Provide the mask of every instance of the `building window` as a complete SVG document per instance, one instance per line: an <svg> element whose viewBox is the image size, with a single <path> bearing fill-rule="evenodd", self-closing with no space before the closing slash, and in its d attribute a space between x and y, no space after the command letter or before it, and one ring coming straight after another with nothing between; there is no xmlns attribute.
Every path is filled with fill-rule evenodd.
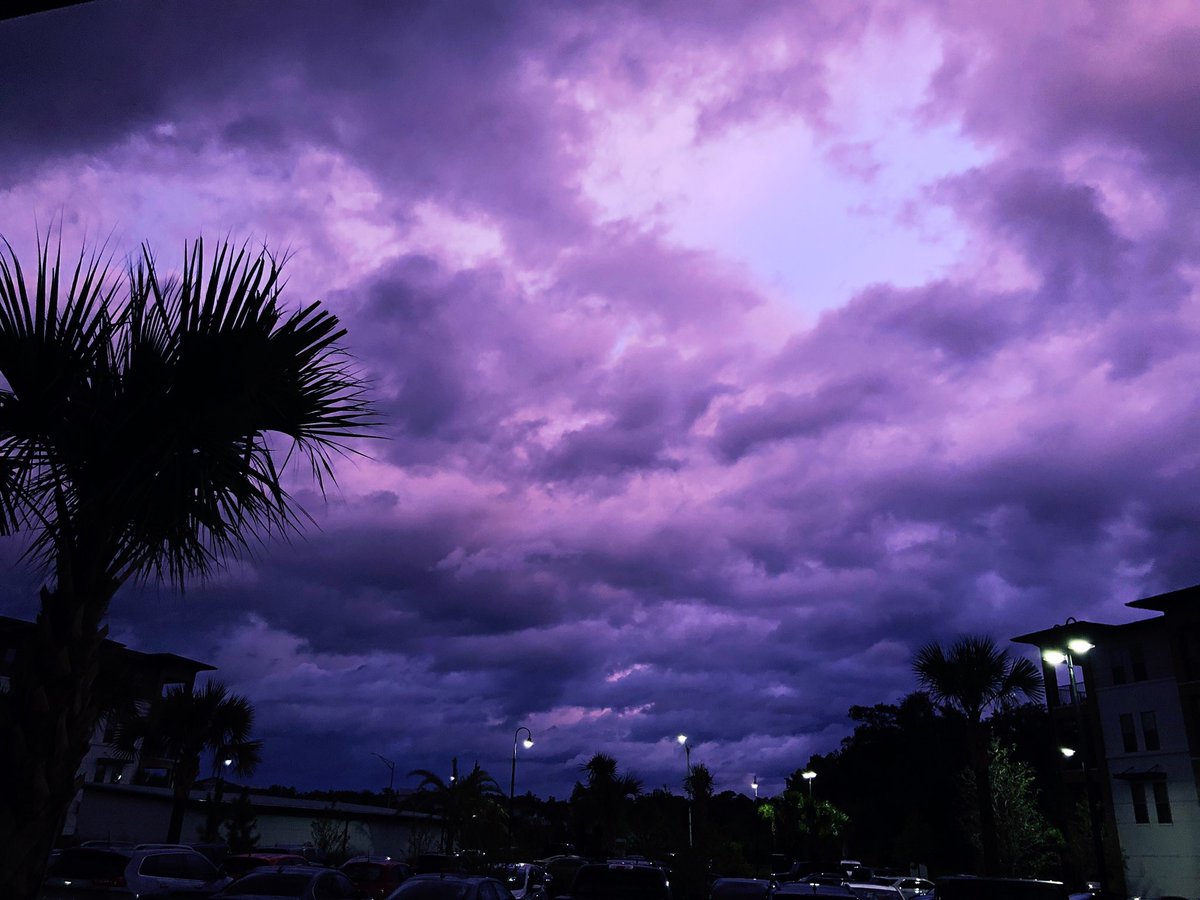
<svg viewBox="0 0 1200 900"><path fill-rule="evenodd" d="M1128 753L1138 752L1137 736L1134 724L1133 714L1128 713L1120 714L1120 725L1124 751Z"/></svg>
<svg viewBox="0 0 1200 900"><path fill-rule="evenodd" d="M1149 817L1144 786L1142 782L1138 781L1129 782L1134 815L1134 822L1140 824L1149 824Z"/></svg>
<svg viewBox="0 0 1200 900"><path fill-rule="evenodd" d="M1153 791L1156 810L1157 821L1161 824L1168 824L1172 823L1172 816L1168 793L1167 785L1165 781L1155 781L1153 784Z"/></svg>
<svg viewBox="0 0 1200 900"><path fill-rule="evenodd" d="M1145 750L1150 751L1156 751L1160 749L1160 743L1155 714L1153 711L1145 711L1140 713Z"/></svg>
<svg viewBox="0 0 1200 900"><path fill-rule="evenodd" d="M1118 647L1112 649L1111 656L1111 673L1113 685L1124 685L1127 681L1127 652L1124 648Z"/></svg>
<svg viewBox="0 0 1200 900"><path fill-rule="evenodd" d="M1133 645L1129 647L1129 655L1131 666L1131 675L1134 682L1147 680L1148 677L1145 658L1143 650L1140 645Z"/></svg>

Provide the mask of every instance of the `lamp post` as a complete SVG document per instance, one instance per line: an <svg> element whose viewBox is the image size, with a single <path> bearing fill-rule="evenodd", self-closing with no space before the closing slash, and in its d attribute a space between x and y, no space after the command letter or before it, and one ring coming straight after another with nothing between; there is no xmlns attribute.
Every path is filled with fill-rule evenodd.
<svg viewBox="0 0 1200 900"><path fill-rule="evenodd" d="M759 783L756 775L752 775L750 785L754 793L755 822L754 831L755 862L754 877L758 878L758 869L761 856L760 836L761 830L761 825L759 811Z"/></svg>
<svg viewBox="0 0 1200 900"><path fill-rule="evenodd" d="M689 851L693 846L693 799L691 795L692 785L691 786L692 770L690 759L690 747L687 736L680 733L677 737L677 742L682 745L685 751L687 778L686 785L689 793L688 802L688 843Z"/></svg>
<svg viewBox="0 0 1200 900"><path fill-rule="evenodd" d="M810 769L802 772L801 777L807 782L809 800L807 813L808 823L808 855L810 859L813 857L816 844L814 832L815 830L815 810L813 798L813 783L818 774L814 771Z"/></svg>
<svg viewBox="0 0 1200 900"><path fill-rule="evenodd" d="M374 756L389 768L388 802L388 807L392 809L394 797L393 786L394 788L394 780L395 762L377 753L373 752L370 754Z"/></svg>
<svg viewBox="0 0 1200 900"><path fill-rule="evenodd" d="M1067 640L1065 649L1057 648L1043 648L1042 657L1048 664L1055 667L1065 664L1068 676L1071 702L1075 714L1078 736L1083 754L1082 763L1089 818L1101 892L1107 893L1107 870L1101 827L1096 811L1100 801L1094 776L1095 760L1091 741L1086 734L1081 699L1075 672L1075 655L1082 656L1095 646L1084 638L1072 638ZM1075 755L1075 748L1063 747L1059 749L1067 760ZM1076 621L1072 618L1067 620L1067 627Z"/></svg>
<svg viewBox="0 0 1200 900"><path fill-rule="evenodd" d="M526 749L530 749L534 744L531 731L526 726L520 726L515 730L513 744L510 783L509 810L508 823L509 851L511 857L514 848L513 837L513 821L515 790L515 777L518 742L522 731L526 733L526 738L521 742Z"/></svg>

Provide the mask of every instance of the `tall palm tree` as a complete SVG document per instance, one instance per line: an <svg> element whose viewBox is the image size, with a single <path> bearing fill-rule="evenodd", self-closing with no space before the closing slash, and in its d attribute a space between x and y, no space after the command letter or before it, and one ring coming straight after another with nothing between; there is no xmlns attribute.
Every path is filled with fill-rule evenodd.
<svg viewBox="0 0 1200 900"><path fill-rule="evenodd" d="M456 758L452 762L452 775L448 781L430 770L413 770L409 776L421 776L415 801L432 807L441 815L443 823L443 853L453 853L458 839L473 817L481 817L486 820L498 818L502 813L505 796L495 779L476 763L467 775L459 776Z"/></svg>
<svg viewBox="0 0 1200 900"><path fill-rule="evenodd" d="M116 751L127 758L137 757L143 761L165 759L173 761L172 774L173 805L166 840L175 844L181 837L183 819L191 789L200 774L203 756L210 756L214 773L228 759L233 772L241 776L250 776L261 760L261 741L251 739L255 710L245 697L231 693L220 681L209 681L200 689L173 688L141 715L118 722L114 744Z"/></svg>
<svg viewBox="0 0 1200 900"><path fill-rule="evenodd" d="M45 575L36 626L14 661L9 688L0 701L0 896L17 900L33 897L76 788L76 774L96 726L98 661L110 601L125 582L155 579L175 587L211 571L255 540L297 530L302 514L282 485L281 470L293 453L308 463L319 487L332 477L332 458L368 427L373 414L340 346L345 333L334 316L315 303L288 314L279 306L281 264L268 254L220 244L209 259L200 241L185 247L181 274L165 279L145 246L121 278L96 256L82 251L74 265L61 266L61 247L51 255L48 241L38 248L36 270L27 276L10 244L0 241L0 534L26 533L26 556Z"/></svg>
<svg viewBox="0 0 1200 900"><path fill-rule="evenodd" d="M1026 700L1039 699L1042 692L1040 675L1036 666L1026 658L1012 657L988 635L963 636L946 649L936 642L928 643L917 652L913 665L919 683L944 710L962 718L973 772L979 821L983 868L987 874L994 874L998 861L998 846L994 810L992 805L989 762L989 735L984 716L994 711L1006 709Z"/></svg>
<svg viewBox="0 0 1200 900"><path fill-rule="evenodd" d="M641 793L641 781L632 775L618 773L617 760L608 754L597 753L579 768L585 774L585 783L576 783L571 799L572 811L578 827L586 836L590 852L599 855L610 853L613 849L617 839L628 831L627 818L629 800Z"/></svg>

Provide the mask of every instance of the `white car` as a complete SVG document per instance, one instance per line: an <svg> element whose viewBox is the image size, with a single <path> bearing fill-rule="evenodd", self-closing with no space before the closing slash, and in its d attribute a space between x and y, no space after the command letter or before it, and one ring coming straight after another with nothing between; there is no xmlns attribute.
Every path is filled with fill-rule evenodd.
<svg viewBox="0 0 1200 900"><path fill-rule="evenodd" d="M927 879L916 877L901 877L893 880L891 885L900 890L906 900L912 900L916 895L927 893L933 890L935 883Z"/></svg>
<svg viewBox="0 0 1200 900"><path fill-rule="evenodd" d="M493 870L493 877L504 883L516 900L545 900L545 871L538 865L527 863L515 863L496 866Z"/></svg>
<svg viewBox="0 0 1200 900"><path fill-rule="evenodd" d="M65 849L52 864L39 897L43 900L75 900L80 897L95 900L110 895L117 897L185 897L191 895L207 897L231 880L220 875L216 867L207 857L187 847L140 849L91 846Z"/></svg>

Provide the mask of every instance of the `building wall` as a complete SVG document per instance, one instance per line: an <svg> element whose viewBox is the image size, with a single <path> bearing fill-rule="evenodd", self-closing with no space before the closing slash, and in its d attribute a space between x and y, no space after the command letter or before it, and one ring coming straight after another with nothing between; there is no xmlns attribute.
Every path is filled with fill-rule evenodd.
<svg viewBox="0 0 1200 900"><path fill-rule="evenodd" d="M1094 658L1089 660L1111 789L1113 815L1125 858L1128 893L1140 897L1165 895L1194 896L1200 888L1200 840L1200 811L1186 728L1174 671L1168 623L1161 618L1115 630L1109 640L1093 649ZM1165 786L1171 822L1160 822L1154 793L1156 780ZM1153 713L1160 748L1148 749L1142 713ZM1121 714L1131 716L1136 750L1126 750ZM1146 823L1135 821L1135 790L1145 798ZM1125 683L1114 679L1114 666L1123 671Z"/></svg>
<svg viewBox="0 0 1200 900"><path fill-rule="evenodd" d="M272 808L273 798L250 796L256 815L260 846L298 846L313 842L312 823L318 819L330 819L346 831L348 848L354 852L406 857L422 843L422 833L440 826L421 817L399 816L372 808L351 807L342 811L319 802L287 801L284 808ZM168 789L92 783L84 785L76 813L76 839L81 840L114 840L140 842L159 842L165 840L171 812L171 795ZM181 837L185 843L199 841L205 822L205 805L198 794L194 794L185 816Z"/></svg>

